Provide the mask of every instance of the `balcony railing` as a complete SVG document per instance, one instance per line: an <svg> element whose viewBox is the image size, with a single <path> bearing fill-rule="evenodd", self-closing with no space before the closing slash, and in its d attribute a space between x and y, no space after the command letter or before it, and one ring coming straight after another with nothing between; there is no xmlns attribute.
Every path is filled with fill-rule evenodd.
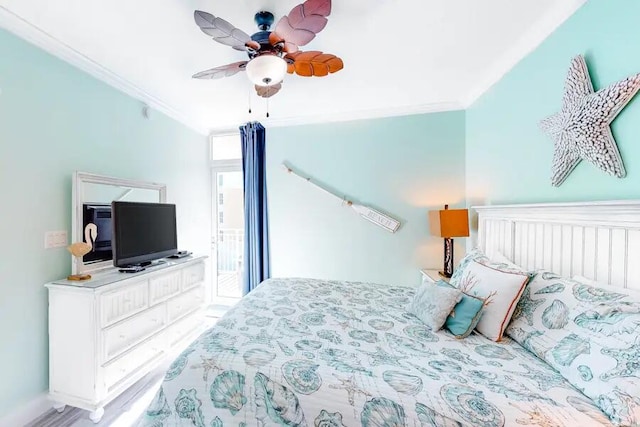
<svg viewBox="0 0 640 427"><path fill-rule="evenodd" d="M243 263L244 239L244 230L240 229L218 229L217 254L217 267L218 273L217 282L217 296L221 297L238 298L242 296L241 286Z"/></svg>

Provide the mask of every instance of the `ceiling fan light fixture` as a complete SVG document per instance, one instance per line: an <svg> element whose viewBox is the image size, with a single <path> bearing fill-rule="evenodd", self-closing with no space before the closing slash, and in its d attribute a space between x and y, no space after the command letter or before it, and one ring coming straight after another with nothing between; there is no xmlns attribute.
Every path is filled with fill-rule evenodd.
<svg viewBox="0 0 640 427"><path fill-rule="evenodd" d="M263 54L249 61L246 66L246 72L250 81L256 85L261 86L268 86L275 85L282 82L287 72L287 65L286 61L278 56L269 54Z"/></svg>

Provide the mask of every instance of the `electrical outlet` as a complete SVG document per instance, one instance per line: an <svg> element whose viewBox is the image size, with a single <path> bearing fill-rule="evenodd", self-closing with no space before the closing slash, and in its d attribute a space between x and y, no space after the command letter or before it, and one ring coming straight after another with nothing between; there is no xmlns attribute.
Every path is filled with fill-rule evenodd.
<svg viewBox="0 0 640 427"><path fill-rule="evenodd" d="M65 229L60 231L49 231L45 233L45 238L44 245L45 249L62 247L66 247L68 243L67 232Z"/></svg>

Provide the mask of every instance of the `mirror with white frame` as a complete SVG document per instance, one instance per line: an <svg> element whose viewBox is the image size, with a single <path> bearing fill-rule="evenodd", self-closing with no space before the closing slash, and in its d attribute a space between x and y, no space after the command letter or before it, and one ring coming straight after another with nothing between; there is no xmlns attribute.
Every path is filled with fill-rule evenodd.
<svg viewBox="0 0 640 427"><path fill-rule="evenodd" d="M82 172L75 172L73 177L72 216L72 243L79 242L89 243L93 249L80 259L72 256L72 270L74 274L83 274L93 272L114 266L111 256L111 201L125 201L166 203L166 185L158 183L124 179L104 176ZM93 231L87 224L95 224Z"/></svg>

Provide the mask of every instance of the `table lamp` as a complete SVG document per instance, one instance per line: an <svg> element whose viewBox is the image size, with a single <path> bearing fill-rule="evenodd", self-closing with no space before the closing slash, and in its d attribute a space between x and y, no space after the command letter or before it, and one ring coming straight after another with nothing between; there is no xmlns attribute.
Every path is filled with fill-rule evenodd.
<svg viewBox="0 0 640 427"><path fill-rule="evenodd" d="M444 238L444 270L439 272L441 276L449 278L453 273L453 251L454 253L453 240L454 237L469 237L468 209L449 209L447 204L443 210L429 211L430 233L431 235Z"/></svg>

